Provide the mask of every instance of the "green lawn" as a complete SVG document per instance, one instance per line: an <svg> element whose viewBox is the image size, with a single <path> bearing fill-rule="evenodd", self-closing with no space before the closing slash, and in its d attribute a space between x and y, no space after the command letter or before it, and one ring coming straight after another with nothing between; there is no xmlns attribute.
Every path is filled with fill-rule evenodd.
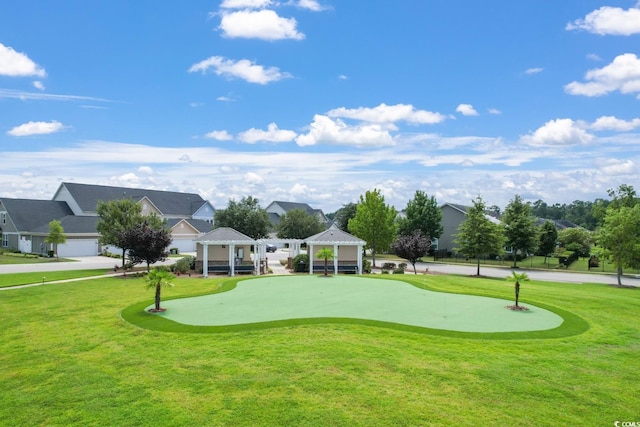
<svg viewBox="0 0 640 427"><path fill-rule="evenodd" d="M0 254L0 265L5 264L37 264L41 263L62 262L75 262L75 261L63 258L58 259L54 258L38 257L33 257L21 256L17 256L4 254Z"/></svg>
<svg viewBox="0 0 640 427"><path fill-rule="evenodd" d="M0 401L0 425L155 425L281 425L304 426L333 425L361 426L434 425L610 425L616 420L637 420L640 408L635 389L640 380L640 332L637 315L640 310L640 291L601 285L581 285L527 281L520 292L523 303L542 303L572 312L589 323L589 330L578 335L551 339L468 339L352 323L307 324L221 333L169 333L143 329L121 319L122 309L140 302L152 303L153 291L145 288L141 279L108 278L0 292ZM499 280L428 275L420 277L430 289L512 298L512 284ZM168 298L209 293L232 284L229 278L211 279L177 278L175 287L162 292Z"/></svg>
<svg viewBox="0 0 640 427"><path fill-rule="evenodd" d="M19 285L23 285L47 282L85 277L99 276L114 271L105 269L94 269L92 270L58 271L40 272L11 273L0 275L0 288Z"/></svg>

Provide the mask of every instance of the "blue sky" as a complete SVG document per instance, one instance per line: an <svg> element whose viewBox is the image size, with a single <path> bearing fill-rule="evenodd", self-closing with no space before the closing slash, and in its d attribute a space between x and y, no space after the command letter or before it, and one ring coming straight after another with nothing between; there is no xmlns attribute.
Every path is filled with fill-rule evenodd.
<svg viewBox="0 0 640 427"><path fill-rule="evenodd" d="M498 1L452 0L346 1L324 0L124 1L43 1L0 2L0 195L7 197L50 199L61 181L197 192L221 209L229 200L252 194L265 206L274 200L306 202L329 213L374 188L381 189L387 202L402 210L418 189L436 197L439 202L468 203L479 194L488 203L504 207L517 193L527 200L560 203L606 197L606 190L624 183L640 187L640 2L633 0Z"/></svg>

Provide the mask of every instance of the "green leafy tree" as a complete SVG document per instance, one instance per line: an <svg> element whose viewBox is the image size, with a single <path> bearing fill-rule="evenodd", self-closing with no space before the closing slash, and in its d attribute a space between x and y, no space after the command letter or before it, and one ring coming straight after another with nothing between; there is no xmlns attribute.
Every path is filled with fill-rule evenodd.
<svg viewBox="0 0 640 427"><path fill-rule="evenodd" d="M583 228L579 227L577 228L568 228L558 232L558 239L560 246L572 251L577 252L583 257L587 257L590 255L592 240L592 233Z"/></svg>
<svg viewBox="0 0 640 427"><path fill-rule="evenodd" d="M397 240L393 243L391 247L394 253L398 256L409 261L412 265L414 270L414 274L417 274L415 263L428 252L431 245L431 241L429 237L422 234L422 230L416 229L409 235L400 235Z"/></svg>
<svg viewBox="0 0 640 427"><path fill-rule="evenodd" d="M150 268L150 264L166 260L169 255L168 248L172 241L169 231L163 228L159 229L150 226L148 222L144 221L143 223L135 225L122 232L120 239L129 250L129 261L135 265L146 261L148 272Z"/></svg>
<svg viewBox="0 0 640 427"><path fill-rule="evenodd" d="M54 252L56 255L56 259L59 260L57 245L66 243L66 236L64 230L60 221L56 220L51 220L48 225L50 231L44 241L47 243L54 245Z"/></svg>
<svg viewBox="0 0 640 427"><path fill-rule="evenodd" d="M434 196L428 197L426 193L418 190L415 194L413 199L409 201L405 210L405 217L398 220L398 235L408 235L412 234L414 230L420 230L423 236L427 236L431 239L437 239L443 234L443 226L441 225L442 213Z"/></svg>
<svg viewBox="0 0 640 427"><path fill-rule="evenodd" d="M512 274L506 278L509 281L514 281L515 301L515 307L519 307L519 297L520 293L521 281L528 281L529 279L528 275L523 272L519 273L515 271L512 271Z"/></svg>
<svg viewBox="0 0 640 427"><path fill-rule="evenodd" d="M143 218L141 206L137 202L130 198L114 200L106 202L102 201L98 201L97 210L99 217L97 224L97 230L100 234L100 240L103 245L113 245L119 247L122 251L122 264L124 268L126 252L129 248L124 243L121 239L122 233L126 230L142 222Z"/></svg>
<svg viewBox="0 0 640 427"><path fill-rule="evenodd" d="M499 224L494 222L486 213L486 209L485 204L482 198L478 196L475 200L472 201L473 205L467 212L466 220L459 226L455 241L457 246L456 250L466 256L477 260L477 275L480 276L480 260L483 255L498 254L503 253L505 240L503 230Z"/></svg>
<svg viewBox="0 0 640 427"><path fill-rule="evenodd" d="M622 285L622 274L624 268L640 268L640 204L636 204L634 207L624 206L617 207L613 206L608 206L598 238L598 243L606 250L604 254L610 259L617 268L617 279L618 285Z"/></svg>
<svg viewBox="0 0 640 427"><path fill-rule="evenodd" d="M332 249L327 247L324 247L317 252L315 256L320 259L324 259L324 277L328 276L328 261L334 259L334 253Z"/></svg>
<svg viewBox="0 0 640 427"><path fill-rule="evenodd" d="M544 263L547 264L547 257L556 250L558 238L558 231L556 225L551 221L546 220L540 227L539 236L538 253L544 256Z"/></svg>
<svg viewBox="0 0 640 427"><path fill-rule="evenodd" d="M216 227L229 227L254 239L259 239L267 237L272 227L268 214L265 209L260 207L258 199L249 196L242 198L239 203L234 200L230 200L227 209L216 210L214 221Z"/></svg>
<svg viewBox="0 0 640 427"><path fill-rule="evenodd" d="M516 195L507 206L501 219L504 225L506 238L506 244L512 248L514 263L513 267L517 268L517 255L519 253L526 257L528 253L534 251L538 241L537 230L530 203L524 203L520 196Z"/></svg>
<svg viewBox="0 0 640 427"><path fill-rule="evenodd" d="M377 253L388 250L392 242L395 241L397 232L395 220L397 213L394 207L385 204L384 197L377 188L372 191L367 191L364 196L361 194L355 217L350 220L348 224L349 231L366 242L365 248L371 250L373 267L375 267L375 257Z"/></svg>
<svg viewBox="0 0 640 427"><path fill-rule="evenodd" d="M334 220L337 227L343 231L348 232L348 223L351 218L355 217L357 210L357 203L349 203L344 205L335 213Z"/></svg>
<svg viewBox="0 0 640 427"><path fill-rule="evenodd" d="M279 223L277 226L277 237L284 239L303 239L321 232L325 230L325 226L316 215L312 215L301 209L292 209L280 217Z"/></svg>
<svg viewBox="0 0 640 427"><path fill-rule="evenodd" d="M160 306L161 302L161 291L162 287L173 286L172 280L176 277L168 271L164 269L159 269L155 268L149 271L145 279L146 284L147 288L151 288L155 289L155 307L153 311L157 312L164 311Z"/></svg>

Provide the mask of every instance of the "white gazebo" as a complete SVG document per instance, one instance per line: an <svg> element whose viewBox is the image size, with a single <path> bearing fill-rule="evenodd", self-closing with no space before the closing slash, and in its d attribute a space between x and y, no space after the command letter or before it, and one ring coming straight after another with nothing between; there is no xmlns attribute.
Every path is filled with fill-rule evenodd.
<svg viewBox="0 0 640 427"><path fill-rule="evenodd" d="M196 239L196 266L202 265L203 277L208 277L209 273L226 273L233 277L236 272L248 272L256 274L259 270L258 266L259 258L258 256L251 257L251 246L254 246L257 253L258 249L258 242L250 237L231 228L225 227L219 227Z"/></svg>
<svg viewBox="0 0 640 427"><path fill-rule="evenodd" d="M362 274L363 270L362 266L363 262L362 254L366 242L340 229L333 225L327 230L305 239L310 264L309 269L310 274L314 274L314 264L316 270L324 269L324 261L316 257L317 252L324 248L328 248L332 249L334 255L333 264L328 269L335 273L343 272L344 273L352 272L353 273Z"/></svg>

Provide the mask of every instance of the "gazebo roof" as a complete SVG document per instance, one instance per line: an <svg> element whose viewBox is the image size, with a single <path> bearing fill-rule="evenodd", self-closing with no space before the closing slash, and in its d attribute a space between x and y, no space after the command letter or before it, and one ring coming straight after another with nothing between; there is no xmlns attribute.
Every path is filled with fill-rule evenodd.
<svg viewBox="0 0 640 427"><path fill-rule="evenodd" d="M322 232L312 236L304 240L307 244L331 244L350 245L354 246L359 245L365 245L366 242L344 231L332 226L332 227Z"/></svg>
<svg viewBox="0 0 640 427"><path fill-rule="evenodd" d="M199 243L218 244L253 244L257 243L254 239L228 227L219 227L200 237L194 240Z"/></svg>

